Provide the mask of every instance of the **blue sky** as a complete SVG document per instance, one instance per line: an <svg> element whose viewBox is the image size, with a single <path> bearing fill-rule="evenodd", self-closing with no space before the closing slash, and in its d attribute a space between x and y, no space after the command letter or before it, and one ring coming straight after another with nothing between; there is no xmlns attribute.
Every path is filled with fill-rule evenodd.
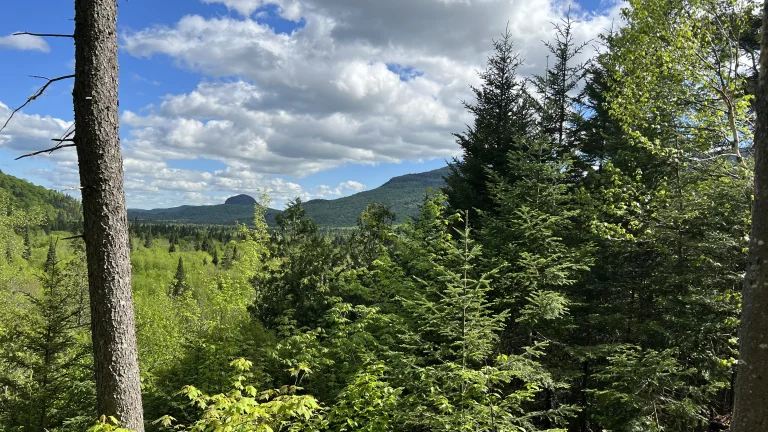
<svg viewBox="0 0 768 432"><path fill-rule="evenodd" d="M590 40L617 20L618 5L591 0L579 3L552 3L547 0L475 0L459 2L440 0L228 0L119 0L121 136L125 161L127 202L130 207L146 208L222 202L229 195L267 190L277 206L294 196L331 199L378 186L393 176L438 168L459 152L450 133L461 131L471 119L461 108L461 100L472 98L467 86L477 83L476 70L482 68L492 40L509 23L518 49L526 60L522 75L540 72L546 60L541 41L550 38L552 25L571 7L579 40ZM71 33L72 1L42 0L33 2L9 2L0 18L0 120L4 121L10 109L22 103L43 82L28 75L56 76L71 73L73 65L72 40L10 36L15 31ZM77 187L77 167L73 150L14 162L15 156L45 147L68 127L72 117L70 81L53 84L45 95L23 110L0 135L0 170L58 190Z"/></svg>

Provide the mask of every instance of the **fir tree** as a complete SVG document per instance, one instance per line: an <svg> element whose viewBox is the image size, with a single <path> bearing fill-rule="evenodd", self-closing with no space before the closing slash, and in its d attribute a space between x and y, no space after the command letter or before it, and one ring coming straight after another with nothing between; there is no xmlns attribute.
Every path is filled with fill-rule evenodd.
<svg viewBox="0 0 768 432"><path fill-rule="evenodd" d="M173 281L171 285L171 296L176 297L185 292L188 287L186 277L186 273L182 257L179 257L177 268Z"/></svg>
<svg viewBox="0 0 768 432"><path fill-rule="evenodd" d="M144 243L144 247L148 249L151 249L153 245L153 239L151 231L146 234L146 235Z"/></svg>
<svg viewBox="0 0 768 432"><path fill-rule="evenodd" d="M0 416L9 430L60 430L68 423L77 430L88 426L79 416L92 410L95 405L95 398L88 322L80 318L87 314L88 302L80 294L80 288L76 280L86 277L82 263L74 259L63 271L60 264L55 261L55 252L41 279L41 293L28 297L29 307L20 310L11 330L0 338L5 351L4 362L9 368L0 368L0 382L5 390L0 409Z"/></svg>
<svg viewBox="0 0 768 432"><path fill-rule="evenodd" d="M218 248L214 248L213 252L212 261L213 265L218 267L220 261L219 258L218 252Z"/></svg>
<svg viewBox="0 0 768 432"><path fill-rule="evenodd" d="M6 261L8 264L12 264L14 259L13 255L12 244L10 239L10 237L6 243L5 254Z"/></svg>
<svg viewBox="0 0 768 432"><path fill-rule="evenodd" d="M216 253L215 252L215 244L214 246L208 237L206 235L202 241L201 249L206 252L212 254Z"/></svg>
<svg viewBox="0 0 768 432"><path fill-rule="evenodd" d="M31 259L32 255L32 248L29 231L29 227L25 225L24 238L24 249L22 257L26 260L28 261Z"/></svg>
<svg viewBox="0 0 768 432"><path fill-rule="evenodd" d="M171 241L169 249L169 253L173 253L176 252L176 244L172 242Z"/></svg>
<svg viewBox="0 0 768 432"><path fill-rule="evenodd" d="M424 270L425 277L419 281L422 288L404 297L403 306L411 317L408 321L412 323L405 344L417 358L408 374L412 382L406 385L407 422L418 430L537 430L535 418L545 413L523 413L521 407L524 402L533 400L541 387L551 385L551 377L528 355L541 355L541 346L527 346L527 355L497 355L499 338L509 312L495 312L494 302L490 297L494 272L478 271L477 262L481 259L482 249L471 238L466 212L462 221L459 217L451 219L464 224L464 228L456 231L454 237L439 235L437 254L424 251L417 259L417 266ZM565 406L557 410L548 410L545 415L564 425ZM448 220L443 218L439 230L445 233L450 230ZM527 383L521 386L509 384L517 380Z"/></svg>
<svg viewBox="0 0 768 432"><path fill-rule="evenodd" d="M455 159L449 164L451 171L446 178L445 192L451 209L470 211L473 223L477 223L475 209L485 211L492 207L492 201L487 189L488 171L508 172L507 155L509 151L518 147L520 142L534 125L532 102L516 72L522 62L514 51L509 27L500 39L494 42L495 53L488 60L487 69L479 75L483 82L480 88L472 88L476 99L474 103L464 102L465 107L474 117L474 126L469 127L467 131L455 135L463 153L461 159Z"/></svg>
<svg viewBox="0 0 768 432"><path fill-rule="evenodd" d="M233 262L232 251L230 248L226 247L224 250L223 257L221 260L221 267L226 270L231 269L233 265Z"/></svg>
<svg viewBox="0 0 768 432"><path fill-rule="evenodd" d="M555 42L545 42L546 47L552 55L554 62L552 66L547 68L544 75L535 76L532 83L539 96L539 102L536 110L539 116L539 121L542 132L551 138L561 151L572 151L573 129L576 114L573 109L580 106L580 97L572 95L577 90L586 73L586 67L583 63L575 64L574 60L582 53L588 42L576 44L572 21L569 13L558 23L554 25L555 33Z"/></svg>
<svg viewBox="0 0 768 432"><path fill-rule="evenodd" d="M46 260L44 264L44 271L47 273L57 265L56 245L52 237L51 237L49 241L49 246Z"/></svg>

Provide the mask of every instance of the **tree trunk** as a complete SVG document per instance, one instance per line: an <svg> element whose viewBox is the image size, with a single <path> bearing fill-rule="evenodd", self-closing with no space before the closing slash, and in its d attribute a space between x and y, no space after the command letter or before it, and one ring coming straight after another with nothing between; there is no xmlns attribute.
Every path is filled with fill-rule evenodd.
<svg viewBox="0 0 768 432"><path fill-rule="evenodd" d="M735 388L735 400L732 427L732 432L749 432L768 431L768 80L768 37L763 37L761 41L758 91L756 95L757 120L754 140L755 150L755 189L747 275L743 290L741 326L739 334L740 338L740 355ZM763 9L763 35L768 35L768 3Z"/></svg>
<svg viewBox="0 0 768 432"><path fill-rule="evenodd" d="M84 218L84 227L91 311L91 320L98 407L99 415L115 416L125 428L140 432L144 430L142 415L141 396L131 285L131 274L127 216L125 203L122 159L118 131L119 120L118 109L117 0L75 0L75 54L76 66L73 96L76 131L75 140L78 156Z"/></svg>

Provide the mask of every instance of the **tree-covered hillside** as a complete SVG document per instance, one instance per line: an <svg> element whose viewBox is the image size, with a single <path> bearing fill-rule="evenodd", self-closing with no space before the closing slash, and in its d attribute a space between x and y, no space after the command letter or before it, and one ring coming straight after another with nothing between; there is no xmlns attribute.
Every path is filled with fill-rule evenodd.
<svg viewBox="0 0 768 432"><path fill-rule="evenodd" d="M390 206L400 222L407 216L415 216L418 212L418 207L428 190L437 190L444 186L443 176L448 174L448 167L426 172L395 177L377 188L334 200L311 200L303 203L308 215L321 227L350 227L356 225L358 217L370 203L378 203ZM183 206L165 209L144 210L128 209L128 216L132 220L180 223L233 225L237 222L251 224L253 217L253 205L240 203L236 200L234 203L208 206ZM269 209L266 214L268 225L275 226L275 217L279 210Z"/></svg>
<svg viewBox="0 0 768 432"><path fill-rule="evenodd" d="M363 210L371 203L377 203L387 205L395 214L398 221L402 221L406 216L417 216L419 207L429 189L437 191L445 185L443 177L449 173L448 168L446 167L422 173L411 174L395 177L377 188L334 200L310 200L304 204L308 215L321 226L331 226L335 227L354 226Z"/></svg>
<svg viewBox="0 0 768 432"><path fill-rule="evenodd" d="M62 193L44 188L0 171L0 189L8 192L13 206L25 209L35 209L43 213L45 217L46 225L51 229L77 231L82 224L82 210L80 202L76 199Z"/></svg>

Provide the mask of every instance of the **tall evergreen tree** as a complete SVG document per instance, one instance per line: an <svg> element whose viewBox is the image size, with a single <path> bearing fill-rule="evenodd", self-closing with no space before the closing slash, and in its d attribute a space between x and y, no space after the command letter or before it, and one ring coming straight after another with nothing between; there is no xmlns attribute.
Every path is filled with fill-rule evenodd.
<svg viewBox="0 0 768 432"><path fill-rule="evenodd" d="M0 384L4 389L4 395L0 397L0 419L9 430L63 430L68 425L75 429L88 427L93 420L95 399L92 362L88 331L88 321L80 318L87 315L87 299L79 295L81 288L76 281L85 277L85 270L80 259L71 260L62 271L62 265L56 261L54 253L52 262L40 279L42 287L40 294L28 297L28 306L19 308L11 331L4 335L0 341L6 349L4 360L6 367L0 368Z"/></svg>
<svg viewBox="0 0 768 432"><path fill-rule="evenodd" d="M586 67L585 63L575 63L576 59L582 54L588 42L577 44L569 11L561 22L554 25L555 33L555 42L544 42L553 59L553 65L548 67L543 75L535 76L532 82L534 88L539 97L536 108L542 132L551 138L561 151L572 151L574 122L576 114L574 110L580 106L580 99L578 93L578 88L585 75Z"/></svg>
<svg viewBox="0 0 768 432"><path fill-rule="evenodd" d="M469 127L466 132L455 134L458 143L462 150L462 157L449 164L451 171L446 178L446 186L444 190L451 208L470 211L473 224L480 221L476 217L475 209L485 211L492 207L492 200L487 189L488 171L508 172L507 154L511 150L517 148L534 124L532 108L532 100L525 90L524 83L517 76L517 69L523 62L514 51L509 27L500 39L494 42L495 53L488 59L487 69L479 74L482 81L481 87L472 89L476 99L474 103L464 102L464 106L474 117L474 125Z"/></svg>
<svg viewBox="0 0 768 432"><path fill-rule="evenodd" d="M57 262L56 245L52 237L49 240L49 246L46 260L44 264L44 270L46 273L55 267Z"/></svg>
<svg viewBox="0 0 768 432"><path fill-rule="evenodd" d="M26 260L28 261L31 259L32 255L32 248L29 231L29 227L25 225L24 236L24 249L22 257Z"/></svg>
<svg viewBox="0 0 768 432"><path fill-rule="evenodd" d="M477 266L482 258L482 248L472 240L466 211L463 217L446 218L440 209L439 195L423 211L419 229L407 229L407 233L427 233L433 249L422 249L420 254L407 254L413 261L408 265L419 269L418 285L411 292L403 294L403 307L409 327L403 344L415 358L407 360L405 392L406 420L412 430L474 431L479 430L539 430L544 424L541 417L548 417L562 425L567 409L541 411L529 408L541 389L552 386L551 376L532 358L540 356L542 347L538 344L525 347L522 355L499 355L499 336L507 321L508 311L498 311L491 295L496 271L484 272ZM422 243L423 239L410 237L406 239L414 248ZM464 224L450 236L451 225ZM423 224L433 219L437 224Z"/></svg>
<svg viewBox="0 0 768 432"><path fill-rule="evenodd" d="M178 262L176 272L173 281L171 285L171 295L175 297L179 296L187 290L188 286L185 267L184 266L183 259L180 255Z"/></svg>
<svg viewBox="0 0 768 432"><path fill-rule="evenodd" d="M8 264L12 264L14 260L12 244L10 238L6 241L5 253L5 257L6 261Z"/></svg>

